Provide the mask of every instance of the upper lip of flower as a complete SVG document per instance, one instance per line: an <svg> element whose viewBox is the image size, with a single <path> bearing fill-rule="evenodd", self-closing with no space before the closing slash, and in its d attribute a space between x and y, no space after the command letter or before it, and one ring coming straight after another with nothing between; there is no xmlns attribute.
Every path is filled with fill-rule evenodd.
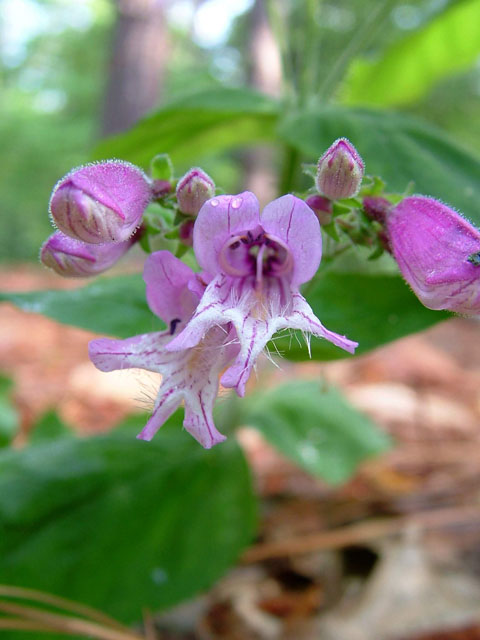
<svg viewBox="0 0 480 640"><path fill-rule="evenodd" d="M268 204L260 215L258 199L249 191L233 196L216 196L204 204L195 223L193 245L195 254L201 267L212 275L221 272L234 277L242 277L248 275L266 275L281 276L288 275L292 283L298 285L310 280L316 272L320 263L322 246L320 226L316 217L308 206L301 200L291 195L285 195ZM252 251L254 247L259 247L257 256L252 256ZM237 252L245 258L241 260L231 252ZM256 260L247 259L249 255Z"/></svg>

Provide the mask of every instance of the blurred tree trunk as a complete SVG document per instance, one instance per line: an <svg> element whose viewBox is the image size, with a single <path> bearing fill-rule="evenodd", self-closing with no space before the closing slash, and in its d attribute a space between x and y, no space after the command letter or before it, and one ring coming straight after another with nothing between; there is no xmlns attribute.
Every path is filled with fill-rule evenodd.
<svg viewBox="0 0 480 640"><path fill-rule="evenodd" d="M250 85L264 93L274 96L279 96L281 92L282 76L280 53L268 20L265 0L256 0L251 12L250 19L248 50L250 55L248 76ZM262 203L266 203L276 195L277 187L273 162L273 154L271 148L261 147L246 153L245 166L246 173L245 180L246 188L256 193Z"/></svg>
<svg viewBox="0 0 480 640"><path fill-rule="evenodd" d="M108 75L100 135L105 136L120 132L130 127L142 116L156 105L159 99L165 69L168 50L166 21L164 7L164 0L114 0L116 6L117 16L113 34L112 55Z"/></svg>

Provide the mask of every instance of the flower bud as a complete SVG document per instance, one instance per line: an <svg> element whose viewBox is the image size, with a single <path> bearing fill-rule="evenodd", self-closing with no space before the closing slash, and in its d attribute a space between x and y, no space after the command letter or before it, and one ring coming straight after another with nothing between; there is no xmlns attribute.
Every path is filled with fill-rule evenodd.
<svg viewBox="0 0 480 640"><path fill-rule="evenodd" d="M180 210L184 214L196 216L205 202L214 196L215 192L215 185L212 179L204 172L199 168L192 168L187 172L183 178L179 180L176 191L177 199Z"/></svg>
<svg viewBox="0 0 480 640"><path fill-rule="evenodd" d="M305 201L308 206L313 210L317 217L321 225L325 225L329 224L332 220L333 207L333 203L329 199L324 197L320 195L311 195Z"/></svg>
<svg viewBox="0 0 480 640"><path fill-rule="evenodd" d="M132 240L116 243L102 244L87 244L66 235L59 231L55 231L46 241L41 248L40 257L42 263L63 277L90 277L107 270L123 256L133 244Z"/></svg>
<svg viewBox="0 0 480 640"><path fill-rule="evenodd" d="M153 180L152 185L152 197L155 199L160 199L164 197L170 193L172 186L169 181L161 180Z"/></svg>
<svg viewBox="0 0 480 640"><path fill-rule="evenodd" d="M474 315L480 313L480 267L476 263L475 257L480 251L480 231L454 210L432 198L421 196L413 196L406 198L393 208L387 218L386 224L393 254L403 275L419 299L426 307L437 310L444 309L467 315Z"/></svg>
<svg viewBox="0 0 480 640"><path fill-rule="evenodd" d="M333 200L349 198L358 194L364 173L364 164L360 156L353 145L345 138L340 138L334 142L318 161L316 180L316 186L320 193Z"/></svg>
<svg viewBox="0 0 480 640"><path fill-rule="evenodd" d="M364 211L369 218L380 223L384 224L389 210L391 209L392 205L388 200L382 197L376 196L368 196L363 199L363 207Z"/></svg>
<svg viewBox="0 0 480 640"><path fill-rule="evenodd" d="M94 244L124 241L128 239L139 225L144 211L151 198L151 187L144 173L132 164L120 161L107 161L101 163L87 165L71 172L58 182L52 194L49 209L54 222L62 232L81 241Z"/></svg>

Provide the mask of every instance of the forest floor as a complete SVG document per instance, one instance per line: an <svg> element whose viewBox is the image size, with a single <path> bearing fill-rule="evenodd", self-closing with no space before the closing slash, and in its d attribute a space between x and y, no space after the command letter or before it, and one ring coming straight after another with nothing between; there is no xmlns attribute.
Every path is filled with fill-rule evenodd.
<svg viewBox="0 0 480 640"><path fill-rule="evenodd" d="M247 551L239 565L204 596L178 608L156 621L160 639L259 640L480 640L480 346L478 321L455 318L419 335L408 337L361 357L326 363L283 363L269 378L277 382L295 377L322 378L339 386L356 407L372 417L397 443L389 453L363 464L352 480L333 489L287 462L248 425L239 432L239 439L253 467L257 488L262 500L261 527L258 542ZM33 423L49 409L55 408L64 421L83 434L108 430L127 414L145 409L145 389L155 388L152 380L139 373L114 377L98 372L87 359L87 344L93 335L5 305L0 306L0 372L13 379L13 400L22 420L17 443L24 442ZM15 291L76 286L29 264L0 272L3 289Z"/></svg>

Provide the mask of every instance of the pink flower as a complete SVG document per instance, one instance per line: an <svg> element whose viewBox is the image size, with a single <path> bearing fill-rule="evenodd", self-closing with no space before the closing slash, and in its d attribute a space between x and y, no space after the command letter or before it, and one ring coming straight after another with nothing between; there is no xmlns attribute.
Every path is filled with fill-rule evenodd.
<svg viewBox="0 0 480 640"><path fill-rule="evenodd" d="M218 391L220 373L228 366L220 381L227 387L234 387L240 396L244 395L245 385L259 355L273 335L280 330L290 328L323 337L351 353L358 344L325 329L299 291L299 286L315 274L321 258L321 235L318 221L312 210L302 201L289 194L269 204L260 216L258 201L252 193L246 192L237 196L219 196L204 204L195 223L193 243L197 261L204 271L199 275L167 251L159 251L146 260L144 275L150 309L167 323L167 331L141 335L125 340L98 339L90 342L90 359L102 371L135 367L161 372L163 378L152 416L138 437L149 440L183 400L185 404L184 426L206 449L225 439L213 425L212 410Z"/></svg>
<svg viewBox="0 0 480 640"><path fill-rule="evenodd" d="M214 327L234 327L240 347L237 357L220 379L225 387L234 387L240 397L244 395L246 383L258 357L274 334L283 329L295 329L324 338L352 353L358 344L328 330L323 326L299 291L299 286L312 278L319 266L322 246L319 222L311 209L301 200L291 195L286 195L268 204L260 215L259 204L253 193L245 192L236 196L218 196L206 202L200 211L195 224L193 246L199 265L212 277L192 317L181 331L166 347L167 351L174 352L192 348L203 340Z"/></svg>
<svg viewBox="0 0 480 640"><path fill-rule="evenodd" d="M403 275L419 299L426 307L437 310L444 309L467 315L480 314L480 269L478 258L480 250L480 231L454 210L432 198L421 196L413 196L403 199L387 216L386 225L393 254Z"/></svg>
<svg viewBox="0 0 480 640"><path fill-rule="evenodd" d="M67 235L81 241L92 244L127 241L140 224L143 213L152 196L151 187L144 173L138 168L127 162L112 160L100 163L87 165L73 170L58 182L53 191L49 208L53 220L60 230Z"/></svg>
<svg viewBox="0 0 480 640"><path fill-rule="evenodd" d="M148 441L184 400L185 406L184 428L206 448L224 440L224 436L218 432L213 422L212 411L219 387L218 380L220 372L232 358L238 348L223 329L214 326L194 347L178 352L169 352L166 347L174 335L183 329L191 317L205 288L201 276L194 274L190 268L167 251L160 251L150 255L145 264L144 276L148 304L153 312L165 321L168 327L166 331L139 335L125 340L99 339L91 341L89 347L90 358L97 368L103 371L131 368L139 368L161 373L163 378L151 417L138 437Z"/></svg>

